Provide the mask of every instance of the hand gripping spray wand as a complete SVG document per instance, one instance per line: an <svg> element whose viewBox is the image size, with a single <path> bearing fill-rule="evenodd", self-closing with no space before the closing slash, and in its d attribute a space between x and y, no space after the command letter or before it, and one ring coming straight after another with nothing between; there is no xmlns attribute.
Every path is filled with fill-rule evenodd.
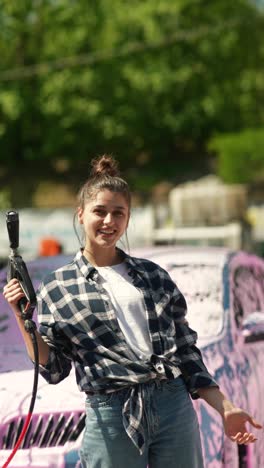
<svg viewBox="0 0 264 468"><path fill-rule="evenodd" d="M24 297L19 300L18 304L21 314L21 316L24 321L25 330L30 334L32 340L34 352L34 378L32 394L28 415L27 416L23 427L12 452L2 468L6 468L7 467L17 451L25 435L31 420L37 393L39 366L39 357L37 341L35 333L36 325L32 318L34 309L36 305L36 296L26 265L17 250L19 243L19 217L17 212L13 211L6 212L6 223L9 237L10 249L10 253L8 261L7 274L7 282L14 278L17 278L25 295Z"/></svg>

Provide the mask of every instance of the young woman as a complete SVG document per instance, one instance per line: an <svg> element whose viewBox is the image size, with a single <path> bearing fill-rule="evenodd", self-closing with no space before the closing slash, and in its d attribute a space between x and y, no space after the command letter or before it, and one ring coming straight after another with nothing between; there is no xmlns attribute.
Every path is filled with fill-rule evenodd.
<svg viewBox="0 0 264 468"><path fill-rule="evenodd" d="M73 362L79 389L86 393L86 426L80 455L83 467L96 468L164 468L202 468L203 464L199 430L196 415L190 398L202 398L218 411L223 421L225 432L235 443L244 444L255 442L256 436L245 428L247 422L257 428L262 428L251 416L227 400L205 367L200 351L196 346L197 334L189 328L185 317L186 311L185 299L166 271L149 260L131 257L115 245L126 231L130 216L130 193L127 183L120 177L116 161L107 155L93 161L91 175L79 193L77 215L84 232L84 245L76 255L73 262L50 274L43 282L38 292L38 312L39 328L38 339L41 373L48 382L56 384L69 375ZM24 295L18 282L13 278L4 289L4 295L14 312L25 341L29 356L34 358L31 340L24 328L17 302Z"/></svg>

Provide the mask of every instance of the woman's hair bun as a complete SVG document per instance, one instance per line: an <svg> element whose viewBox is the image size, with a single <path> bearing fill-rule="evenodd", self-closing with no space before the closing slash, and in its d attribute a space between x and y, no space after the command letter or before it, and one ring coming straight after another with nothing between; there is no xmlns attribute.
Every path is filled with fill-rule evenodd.
<svg viewBox="0 0 264 468"><path fill-rule="evenodd" d="M92 178L96 178L105 176L116 177L120 176L120 173L118 163L112 156L106 154L94 159L91 162L91 176Z"/></svg>

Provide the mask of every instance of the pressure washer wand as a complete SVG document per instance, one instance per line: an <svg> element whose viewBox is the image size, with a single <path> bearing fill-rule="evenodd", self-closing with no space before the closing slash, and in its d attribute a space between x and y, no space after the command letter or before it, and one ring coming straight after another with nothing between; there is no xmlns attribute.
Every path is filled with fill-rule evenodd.
<svg viewBox="0 0 264 468"><path fill-rule="evenodd" d="M36 305L36 298L35 291L30 278L26 265L21 257L18 253L19 239L19 217L17 212L13 211L9 211L6 215L6 223L9 237L10 249L10 254L8 259L7 276L8 281L13 278L17 278L25 295L19 302L18 304L21 311L21 315L24 320L32 319L34 309Z"/></svg>

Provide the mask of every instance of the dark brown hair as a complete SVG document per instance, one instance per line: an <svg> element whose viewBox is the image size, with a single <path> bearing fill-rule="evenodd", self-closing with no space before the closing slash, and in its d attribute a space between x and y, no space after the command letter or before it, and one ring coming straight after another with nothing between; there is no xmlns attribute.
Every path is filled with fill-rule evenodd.
<svg viewBox="0 0 264 468"><path fill-rule="evenodd" d="M93 199L97 194L99 192L105 189L122 194L127 202L130 210L131 204L131 195L129 187L127 183L120 175L119 166L117 161L111 156L106 154L97 158L96 158L91 161L91 171L88 179L80 189L77 198L79 207L84 208L86 201Z"/></svg>

